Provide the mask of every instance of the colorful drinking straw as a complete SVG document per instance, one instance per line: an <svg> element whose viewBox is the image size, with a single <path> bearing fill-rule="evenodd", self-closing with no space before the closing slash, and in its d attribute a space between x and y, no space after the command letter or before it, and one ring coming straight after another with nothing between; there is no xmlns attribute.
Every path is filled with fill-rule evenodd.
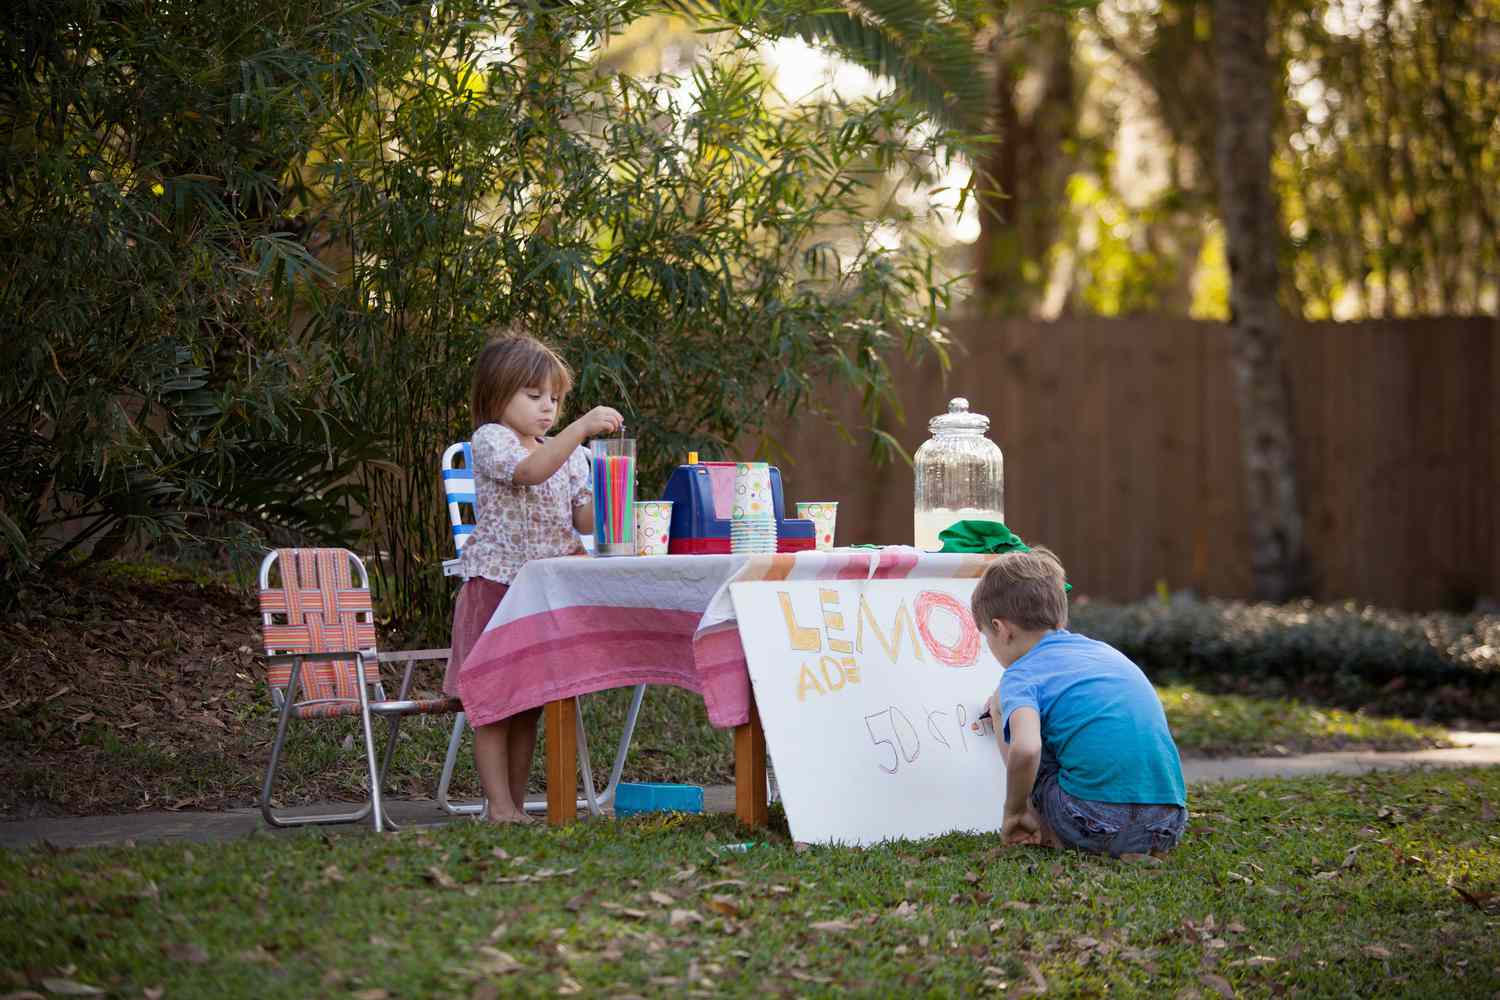
<svg viewBox="0 0 1500 1000"><path fill-rule="evenodd" d="M596 507L596 542L609 547L634 541L634 460L631 456L609 455L596 455L593 460Z"/></svg>

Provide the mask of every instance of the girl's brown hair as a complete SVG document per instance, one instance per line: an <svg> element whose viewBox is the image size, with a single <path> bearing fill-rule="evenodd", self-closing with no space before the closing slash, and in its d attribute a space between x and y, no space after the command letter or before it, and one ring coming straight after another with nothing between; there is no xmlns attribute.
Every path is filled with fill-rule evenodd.
<svg viewBox="0 0 1500 1000"><path fill-rule="evenodd" d="M1065 628L1068 620L1064 569L1055 554L1042 546L1024 552L1018 551L1002 554L989 566L971 598L971 609L976 625L987 630L994 619L1000 619L1031 631Z"/></svg>
<svg viewBox="0 0 1500 1000"><path fill-rule="evenodd" d="M480 352L475 361L471 395L471 417L476 428L484 424L499 422L506 407L515 394L528 387L552 387L561 398L573 387L573 374L564 360L551 348L529 335L511 333L490 341Z"/></svg>

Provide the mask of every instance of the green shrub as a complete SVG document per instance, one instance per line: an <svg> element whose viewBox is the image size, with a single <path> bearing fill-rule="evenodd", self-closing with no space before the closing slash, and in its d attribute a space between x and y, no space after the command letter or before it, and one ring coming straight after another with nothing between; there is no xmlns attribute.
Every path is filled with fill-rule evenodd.
<svg viewBox="0 0 1500 1000"><path fill-rule="evenodd" d="M1406 614L1351 604L1321 605L1308 601L1275 605L1174 598L1171 602L1149 601L1121 606L1080 600L1071 610L1072 628L1122 649L1156 680L1185 679L1209 683L1216 689L1296 694L1332 704L1435 719L1500 722L1500 615Z"/></svg>
<svg viewBox="0 0 1500 1000"><path fill-rule="evenodd" d="M445 632L452 601L438 567L451 548L436 466L443 447L472 433L466 402L471 357L494 330L517 322L560 346L579 374L573 405L617 404L636 433L647 491L691 448L716 458L734 441L755 441L770 416L799 406L832 411L812 390L832 376L859 397L872 430L894 401L886 359L893 351L942 350L950 282L915 224L928 212L898 189L926 190L963 140L897 93L809 106L781 101L757 55L775 29L752 8L726 7L683 78L616 74L596 58L625 27L662 11L654 2L519 5L492 0L413 4L400 0L221 0L170 8L66 1L12 5L0 19L11 45L0 54L0 247L7 277L0 284L0 461L15 472L0 487L0 605L24 572L79 550L108 555L133 537L187 533L190 513L278 526L306 539L357 544L369 553L389 612L407 628ZM895 440L875 429L866 438L881 457ZM953 18L928 41L957 38Z"/></svg>
<svg viewBox="0 0 1500 1000"><path fill-rule="evenodd" d="M341 361L292 338L281 291L321 267L290 229L284 172L318 134L330 106L318 96L339 89L341 74L370 74L383 15L368 3L205 0L191 5L102 4L86 0L6 5L0 19L6 41L0 57L0 384L0 605L13 596L23 574L88 551L102 558L132 540L185 533L193 512L280 524L311 537L348 538L352 492L325 447L335 425Z"/></svg>
<svg viewBox="0 0 1500 1000"><path fill-rule="evenodd" d="M888 183L929 181L932 164L957 141L899 99L885 94L839 104L785 105L755 54L766 37L758 23L724 23L682 78L602 73L595 57L626 22L649 14L649 8L598 3L541 9L483 0L439 4L429 17L386 35L386 59L406 68L341 106L298 171L303 187L297 209L320 218L331 246L348 257L337 277L307 297L308 335L351 362L344 424L363 431L333 453L354 460L369 503L382 599L402 627L445 635L453 601L438 566L452 551L436 462L446 446L473 433L467 402L472 357L497 328L517 325L555 344L579 376L563 420L601 402L619 407L639 445L641 490L651 496L690 449L721 458L733 442L755 442L770 415L797 407L828 408L813 390L830 378L861 398L871 427L893 400L886 359L894 351L943 348L938 317L949 305L949 287L928 249L914 238L891 250L879 240L869 214ZM868 437L877 452L892 440L877 433Z"/></svg>

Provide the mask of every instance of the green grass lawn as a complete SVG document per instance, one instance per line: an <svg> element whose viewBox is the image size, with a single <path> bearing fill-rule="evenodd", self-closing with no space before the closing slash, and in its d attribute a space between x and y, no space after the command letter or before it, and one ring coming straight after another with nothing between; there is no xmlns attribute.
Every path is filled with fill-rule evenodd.
<svg viewBox="0 0 1500 1000"><path fill-rule="evenodd" d="M1428 725L1305 705L1294 700L1207 693L1189 685L1179 684L1157 688L1181 752L1193 756L1271 755L1341 749L1403 750L1445 745L1446 730ZM671 687L649 687L624 772L624 780L722 784L733 783L733 734L710 726L701 698ZM392 787L405 792L432 795L447 746L449 719L434 717L407 721L394 770ZM320 737L309 734L294 743L286 767L288 783L282 797L288 803L316 801L317 776L340 758L339 746L356 732L353 720ZM585 696L584 711L597 787L604 787L630 702L631 688ZM466 737L456 768L452 794L477 797L479 789L473 766L471 743ZM546 789L542 746L532 770L532 790ZM363 787L357 770L351 770L346 794ZM189 780L163 771L165 780Z"/></svg>
<svg viewBox="0 0 1500 1000"><path fill-rule="evenodd" d="M25 757L11 758L9 796L66 805L71 802L105 803L92 811L243 806L256 803L275 723L268 707L256 705L240 728L221 735L215 743L190 743L147 732L120 733L92 723L81 728L80 745L65 768L44 761L28 768ZM1318 707L1288 699L1210 693L1186 684L1157 687L1181 753L1191 756L1269 755L1339 749L1402 750L1444 745L1445 730L1433 726ZM712 784L733 782L732 735L710 726L701 699L677 688L649 687L624 779ZM294 727L277 787L276 801L289 805L360 797L366 784L355 719ZM447 745L451 718L434 716L406 720L387 786L389 793L409 797L434 795ZM598 787L605 783L632 692L625 689L585 697L585 716ZM479 795L469 737L458 758L451 794L460 799ZM0 721L0 732L15 728L10 744L22 748L30 731L13 719ZM540 747L531 782L535 792L546 787Z"/></svg>
<svg viewBox="0 0 1500 1000"><path fill-rule="evenodd" d="M776 832L749 836L728 817L657 817L578 824L559 831L457 824L430 832L260 835L227 844L0 853L0 990L68 989L62 980L125 996L300 997L337 994L366 998L573 993L589 995L960 994L1036 995L1493 997L1500 988L1500 769L1257 782L1193 789L1190 834L1164 863L997 847L993 836L962 835L865 849L795 848Z"/></svg>
<svg viewBox="0 0 1500 1000"><path fill-rule="evenodd" d="M1186 683L1157 686L1171 729L1182 754L1201 756L1253 756L1340 750L1407 750L1448 745L1446 730L1429 724L1311 705L1291 698L1209 693Z"/></svg>

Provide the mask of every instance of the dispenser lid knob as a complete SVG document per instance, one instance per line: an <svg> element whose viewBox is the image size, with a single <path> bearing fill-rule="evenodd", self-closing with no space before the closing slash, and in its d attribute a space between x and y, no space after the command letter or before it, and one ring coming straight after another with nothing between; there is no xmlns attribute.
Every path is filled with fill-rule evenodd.
<svg viewBox="0 0 1500 1000"><path fill-rule="evenodd" d="M929 429L933 433L956 431L976 431L982 433L989 429L990 421L986 415L969 411L969 401L963 397L955 397L950 400L947 413L932 418L929 422Z"/></svg>

